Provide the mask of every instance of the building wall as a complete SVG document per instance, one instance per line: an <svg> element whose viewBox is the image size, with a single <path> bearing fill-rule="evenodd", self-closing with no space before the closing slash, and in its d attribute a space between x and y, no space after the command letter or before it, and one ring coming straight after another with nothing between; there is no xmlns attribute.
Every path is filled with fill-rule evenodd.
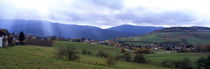
<svg viewBox="0 0 210 69"><path fill-rule="evenodd" d="M3 47L3 37L0 37L0 48Z"/></svg>

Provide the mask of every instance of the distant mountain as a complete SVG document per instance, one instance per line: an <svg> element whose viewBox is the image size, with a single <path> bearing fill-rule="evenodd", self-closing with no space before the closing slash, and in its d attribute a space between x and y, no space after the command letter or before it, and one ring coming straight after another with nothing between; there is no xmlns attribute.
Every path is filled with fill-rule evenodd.
<svg viewBox="0 0 210 69"><path fill-rule="evenodd" d="M139 42L137 43L133 43L131 44L138 45L148 45L152 43L165 42L179 42L184 41L190 44L194 44L195 45L200 44L204 44L210 42L210 28L206 27L173 27L171 28L167 28L159 30L153 32L143 36L129 37L128 37L117 39L117 41L124 41L135 42Z"/></svg>
<svg viewBox="0 0 210 69"><path fill-rule="evenodd" d="M88 26L73 25L67 24L63 24L55 23L44 21L26 20L0 20L0 28L4 28L9 30L11 32L18 33L22 31L26 33L27 34L31 34L41 36L56 36L66 38L88 38L98 40L102 40L113 39L119 37L125 37L129 36L127 33L115 31L110 30L102 29L96 27Z"/></svg>
<svg viewBox="0 0 210 69"><path fill-rule="evenodd" d="M163 29L163 27L159 27L147 26L140 26L126 25L121 25L119 26L114 27L110 28L107 28L110 30L122 32L126 33L130 33L131 36L135 36L145 34L152 32L156 30Z"/></svg>

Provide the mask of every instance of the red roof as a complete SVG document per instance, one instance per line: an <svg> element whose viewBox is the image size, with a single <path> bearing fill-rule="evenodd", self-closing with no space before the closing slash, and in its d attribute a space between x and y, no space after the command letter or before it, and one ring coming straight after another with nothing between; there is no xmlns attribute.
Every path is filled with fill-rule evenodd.
<svg viewBox="0 0 210 69"><path fill-rule="evenodd" d="M8 33L9 35L8 30L4 29L0 29L0 35L8 35Z"/></svg>

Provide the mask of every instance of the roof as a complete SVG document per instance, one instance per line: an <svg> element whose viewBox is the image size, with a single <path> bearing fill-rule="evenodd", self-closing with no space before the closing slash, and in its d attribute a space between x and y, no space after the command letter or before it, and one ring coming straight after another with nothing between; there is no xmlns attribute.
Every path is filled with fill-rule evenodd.
<svg viewBox="0 0 210 69"><path fill-rule="evenodd" d="M8 30L4 29L0 29L0 35L8 35L9 34Z"/></svg>

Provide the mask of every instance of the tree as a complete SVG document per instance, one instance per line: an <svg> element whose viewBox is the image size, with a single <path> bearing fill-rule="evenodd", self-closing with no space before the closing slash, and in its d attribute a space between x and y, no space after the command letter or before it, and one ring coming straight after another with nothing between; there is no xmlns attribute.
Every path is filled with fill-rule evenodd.
<svg viewBox="0 0 210 69"><path fill-rule="evenodd" d="M85 55L89 55L89 56L93 55L92 52L84 49L84 51L83 49L81 53Z"/></svg>
<svg viewBox="0 0 210 69"><path fill-rule="evenodd" d="M193 69L193 65L191 61L192 60L190 60L186 58L182 59L184 60L176 61L164 60L162 63L161 61L161 65L168 67L172 67L180 69Z"/></svg>
<svg viewBox="0 0 210 69"><path fill-rule="evenodd" d="M179 63L178 64L180 69L193 69L191 60L190 60L186 58L185 58Z"/></svg>
<svg viewBox="0 0 210 69"><path fill-rule="evenodd" d="M112 66L116 63L116 61L114 57L112 56L108 56L106 57L107 63L107 65Z"/></svg>
<svg viewBox="0 0 210 69"><path fill-rule="evenodd" d="M136 56L135 54L134 61L134 62L141 63L148 63L148 62L144 56L143 54L137 54Z"/></svg>
<svg viewBox="0 0 210 69"><path fill-rule="evenodd" d="M131 55L129 52L125 52L123 56L124 60L127 61L131 61L132 56Z"/></svg>
<svg viewBox="0 0 210 69"><path fill-rule="evenodd" d="M66 46L62 47L59 47L56 53L57 58L62 59L72 60L76 60L79 59L78 53L79 53L75 47L71 46Z"/></svg>
<svg viewBox="0 0 210 69"><path fill-rule="evenodd" d="M105 51L100 50L97 54L97 56L102 57L107 57L108 56L107 53L103 52Z"/></svg>
<svg viewBox="0 0 210 69"><path fill-rule="evenodd" d="M204 69L206 61L207 60L203 57L199 58L196 62L197 66L197 69Z"/></svg>
<svg viewBox="0 0 210 69"><path fill-rule="evenodd" d="M198 69L210 69L210 56L206 57L208 58L201 57L203 58L198 59L196 62Z"/></svg>
<svg viewBox="0 0 210 69"><path fill-rule="evenodd" d="M134 52L137 54L148 54L152 53L152 50L148 48L143 47L141 48L137 48Z"/></svg>
<svg viewBox="0 0 210 69"><path fill-rule="evenodd" d="M22 32L20 32L19 35L19 41L21 45L26 44L24 42L25 38L25 34Z"/></svg>

